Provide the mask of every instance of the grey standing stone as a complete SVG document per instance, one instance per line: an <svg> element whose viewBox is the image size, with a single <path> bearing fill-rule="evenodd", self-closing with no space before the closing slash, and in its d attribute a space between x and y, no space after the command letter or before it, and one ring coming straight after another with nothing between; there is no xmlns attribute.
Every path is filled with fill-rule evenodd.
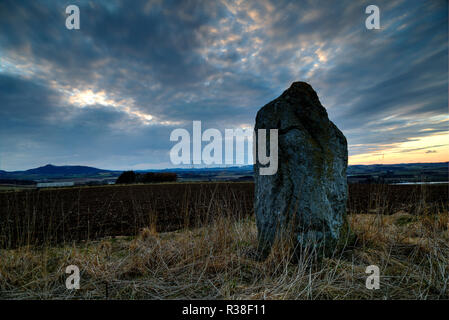
<svg viewBox="0 0 449 320"><path fill-rule="evenodd" d="M346 221L346 203L348 194L346 173L348 155L346 138L338 128L329 120L326 110L321 104L316 93L310 85L304 82L296 82L279 97L261 108L257 114L255 129L278 129L278 172L273 175L259 175L260 164L256 161L255 166L255 210L258 232L260 253L264 256L268 254L276 237L285 234L293 235L298 248L310 245L325 254L335 247ZM267 150L269 150L269 141L267 132Z"/></svg>

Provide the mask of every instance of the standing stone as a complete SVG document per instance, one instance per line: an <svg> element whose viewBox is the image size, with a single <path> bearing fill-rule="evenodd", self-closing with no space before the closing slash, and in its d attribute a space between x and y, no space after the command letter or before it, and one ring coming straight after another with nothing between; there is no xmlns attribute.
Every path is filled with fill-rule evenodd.
<svg viewBox="0 0 449 320"><path fill-rule="evenodd" d="M259 169L262 165L255 161L255 210L258 232L260 254L264 257L269 253L272 245L277 236L292 235L298 249L307 246L318 249L319 254L332 252L339 238L346 221L347 181L346 175L348 154L346 137L328 118L326 110L321 104L316 93L310 85L304 82L296 82L279 97L261 108L257 114L255 129L278 129L278 172L273 175L259 175ZM270 150L268 135L266 150ZM255 144L257 149L257 139Z"/></svg>

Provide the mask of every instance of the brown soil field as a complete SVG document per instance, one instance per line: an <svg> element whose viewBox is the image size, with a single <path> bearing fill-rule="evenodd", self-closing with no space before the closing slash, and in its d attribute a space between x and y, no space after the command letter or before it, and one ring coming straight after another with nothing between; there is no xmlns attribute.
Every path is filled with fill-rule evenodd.
<svg viewBox="0 0 449 320"><path fill-rule="evenodd" d="M229 217L242 218L253 215L254 183L219 182L221 183L178 183L135 185L129 185L32 190L0 193L0 247L9 248L25 245L46 244L62 244L125 235L136 235L144 228L149 228L157 232L165 232L200 226L212 222L218 218ZM448 185L377 185L354 184L349 186L348 214L394 214L398 212L405 212L415 215L423 215L436 214L448 211Z"/></svg>

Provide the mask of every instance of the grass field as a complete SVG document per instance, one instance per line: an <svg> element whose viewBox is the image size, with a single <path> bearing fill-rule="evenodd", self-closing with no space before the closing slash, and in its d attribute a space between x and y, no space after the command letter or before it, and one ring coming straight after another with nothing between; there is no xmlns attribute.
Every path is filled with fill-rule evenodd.
<svg viewBox="0 0 449 320"><path fill-rule="evenodd" d="M299 262L291 263L292 247L290 243L277 243L266 261L258 261L253 258L257 243L257 233L252 207L253 185L245 183L212 184L174 184L93 188L77 188L32 192L16 192L1 196L1 204L3 247L0 251L0 298L15 299L70 299L77 298L100 299L182 299L408 299L449 299L449 223L447 207L447 186L404 186L350 185L349 221L357 240L337 249L333 255L318 262L313 253L304 251ZM378 265L381 271L380 290L368 290L365 286L367 275L364 271L368 265ZM77 265L81 272L80 290L67 290L65 268L69 265ZM66 229L74 221L80 221L71 229ZM64 229L64 236L55 236ZM10 236L18 237L12 242ZM47 224L36 223L46 220Z"/></svg>

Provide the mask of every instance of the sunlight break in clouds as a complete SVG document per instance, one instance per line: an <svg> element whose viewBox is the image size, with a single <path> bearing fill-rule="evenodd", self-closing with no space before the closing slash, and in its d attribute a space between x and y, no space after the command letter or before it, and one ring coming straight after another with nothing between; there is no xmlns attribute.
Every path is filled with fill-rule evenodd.
<svg viewBox="0 0 449 320"><path fill-rule="evenodd" d="M349 156L348 161L350 165L363 164L390 164L399 163L432 162L444 162L449 160L449 133L443 133L441 134L415 138L411 137L407 142L396 144L387 145L373 153L365 153L357 155Z"/></svg>
<svg viewBox="0 0 449 320"><path fill-rule="evenodd" d="M68 100L70 104L75 105L79 107L83 107L93 105L99 105L113 107L125 112L130 115L138 118L146 125L150 124L153 119L153 115L146 114L136 110L133 110L132 106L134 102L132 99L125 99L118 101L108 98L105 91L94 92L91 90L85 90L81 91L76 89L70 96Z"/></svg>

